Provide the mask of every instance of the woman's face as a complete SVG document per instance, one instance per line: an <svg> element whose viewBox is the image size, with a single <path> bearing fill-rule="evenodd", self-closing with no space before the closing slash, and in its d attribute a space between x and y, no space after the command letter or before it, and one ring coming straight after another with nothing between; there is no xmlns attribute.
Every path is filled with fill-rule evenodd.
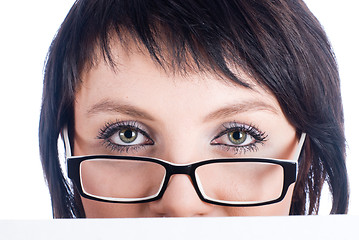
<svg viewBox="0 0 359 240"><path fill-rule="evenodd" d="M274 96L260 87L248 76L242 72L237 72L238 76L252 85L252 89L242 87L210 73L168 74L155 64L151 58L134 48L130 51L125 51L120 47L112 49L117 65L116 72L103 61L100 62L82 75L83 83L76 94L75 109L74 155L93 155L97 154L143 156L162 159L175 164L186 164L214 158L232 158L255 157L286 159L293 159L297 145L296 131L287 120ZM294 184L290 186L285 198L279 203L257 207L225 207L202 202L196 192L188 175L177 174L172 176L163 197L159 200L147 203L127 204L101 202L82 198L82 202L87 217L164 217L267 215L288 215ZM263 190L269 192L275 191L269 187ZM132 183L128 183L130 189Z"/></svg>

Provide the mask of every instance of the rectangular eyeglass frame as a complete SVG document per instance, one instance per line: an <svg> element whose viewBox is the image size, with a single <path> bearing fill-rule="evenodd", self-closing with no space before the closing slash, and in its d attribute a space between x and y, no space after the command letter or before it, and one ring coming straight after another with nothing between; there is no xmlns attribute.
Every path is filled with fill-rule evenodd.
<svg viewBox="0 0 359 240"><path fill-rule="evenodd" d="M302 133L300 138L294 158L294 160L288 160L268 158L225 158L204 160L189 164L174 164L164 160L155 158L131 156L99 155L71 156L71 148L69 140L67 126L63 130L63 135L67 164L68 177L72 180L81 196L85 198L104 202L119 203L144 203L159 200L163 195L166 189L171 176L175 174L184 174L189 176L197 194L202 201L213 204L223 206L243 207L267 205L279 202L284 198L290 185L296 181L298 172L298 163L303 147L304 142L306 137L306 133ZM281 194L278 198L269 201L251 202L235 202L213 199L205 195L201 190L201 188L197 182L195 174L195 170L200 166L207 164L218 163L227 163L230 162L256 162L267 163L279 165L283 168L284 173L283 186ZM82 161L94 159L128 160L152 162L162 165L166 170L165 178L160 189L156 194L149 197L139 198L131 198L127 199L123 198L115 198L94 196L86 193L83 189L80 177L80 166Z"/></svg>

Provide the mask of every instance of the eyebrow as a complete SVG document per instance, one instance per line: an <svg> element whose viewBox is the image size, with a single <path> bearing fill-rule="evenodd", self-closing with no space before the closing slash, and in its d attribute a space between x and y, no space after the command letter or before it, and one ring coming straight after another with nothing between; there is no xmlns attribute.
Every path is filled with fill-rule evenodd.
<svg viewBox="0 0 359 240"><path fill-rule="evenodd" d="M221 118L224 118L232 116L238 114L246 112L255 111L268 111L276 115L279 115L278 109L271 105L261 101L248 101L246 102L233 104L219 109L207 115L204 119L204 121L209 121Z"/></svg>
<svg viewBox="0 0 359 240"><path fill-rule="evenodd" d="M141 118L141 119L153 121L154 119L153 117L144 111L134 106L128 104L124 104L107 99L104 99L92 106L87 110L87 114L88 116L95 115L100 113L107 112L113 113L122 114L134 117L135 118Z"/></svg>
<svg viewBox="0 0 359 240"><path fill-rule="evenodd" d="M238 114L251 111L268 111L274 114L279 115L278 110L273 106L264 102L260 101L249 101L241 103L233 104L219 109L212 112L205 117L203 121L209 121L221 118L226 118ZM100 113L107 112L127 115L136 118L141 118L147 120L154 121L154 119L151 115L140 109L134 106L128 104L124 104L107 99L104 99L92 106L87 112L87 116L95 115Z"/></svg>

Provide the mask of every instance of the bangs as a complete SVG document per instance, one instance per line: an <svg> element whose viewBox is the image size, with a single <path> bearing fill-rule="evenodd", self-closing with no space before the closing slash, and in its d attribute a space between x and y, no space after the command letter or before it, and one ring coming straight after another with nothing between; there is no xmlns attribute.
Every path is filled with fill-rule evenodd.
<svg viewBox="0 0 359 240"><path fill-rule="evenodd" d="M256 75L251 66L252 59L263 59L264 49L257 35L262 33L258 32L259 26L254 26L260 16L251 16L253 6L244 3L241 8L234 4L230 8L224 0L222 4L212 1L181 1L177 2L169 1L81 1L74 5L64 23L63 29L72 30L67 32L67 39L61 41L65 46L68 61L74 70L74 78L79 79L79 74L88 67L94 66L100 59L104 59L112 68L116 66L111 50L114 42L130 53L132 43L145 54L149 54L154 62L168 72L184 74L190 71L210 71L227 78L243 86L249 87L248 83L238 77L238 74L231 70L239 68L249 75Z"/></svg>

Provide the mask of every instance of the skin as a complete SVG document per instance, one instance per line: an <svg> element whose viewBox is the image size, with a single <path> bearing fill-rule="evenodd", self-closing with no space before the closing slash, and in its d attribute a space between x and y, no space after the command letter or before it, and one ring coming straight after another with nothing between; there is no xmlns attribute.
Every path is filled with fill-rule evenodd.
<svg viewBox="0 0 359 240"><path fill-rule="evenodd" d="M239 70L235 72L244 80L252 85L252 89L242 87L210 73L171 74L166 72L152 61L150 57L136 47L132 47L131 51L126 51L118 44L112 49L117 65L116 72L102 60L82 75L83 82L76 94L75 111L74 155L113 154L155 157L177 164L186 164L212 158L245 157L259 157L285 159L293 159L298 142L295 129L286 119L275 97L270 92L255 84L254 80ZM196 193L188 176L184 175L173 175L162 199L150 203L134 204L105 203L81 198L87 217L179 217L212 216L279 215L288 215L294 184L291 185L284 200L278 203L259 207L226 207L209 204L200 200ZM108 123L118 121L136 121L147 132L154 144L136 150L130 149L126 152L118 153L106 147L103 139L98 139L99 132ZM253 151L234 150L220 145L213 145L213 140L222 129L224 125L232 122L253 126L267 136L265 141L257 145ZM223 144L225 140L226 135L215 141Z"/></svg>

